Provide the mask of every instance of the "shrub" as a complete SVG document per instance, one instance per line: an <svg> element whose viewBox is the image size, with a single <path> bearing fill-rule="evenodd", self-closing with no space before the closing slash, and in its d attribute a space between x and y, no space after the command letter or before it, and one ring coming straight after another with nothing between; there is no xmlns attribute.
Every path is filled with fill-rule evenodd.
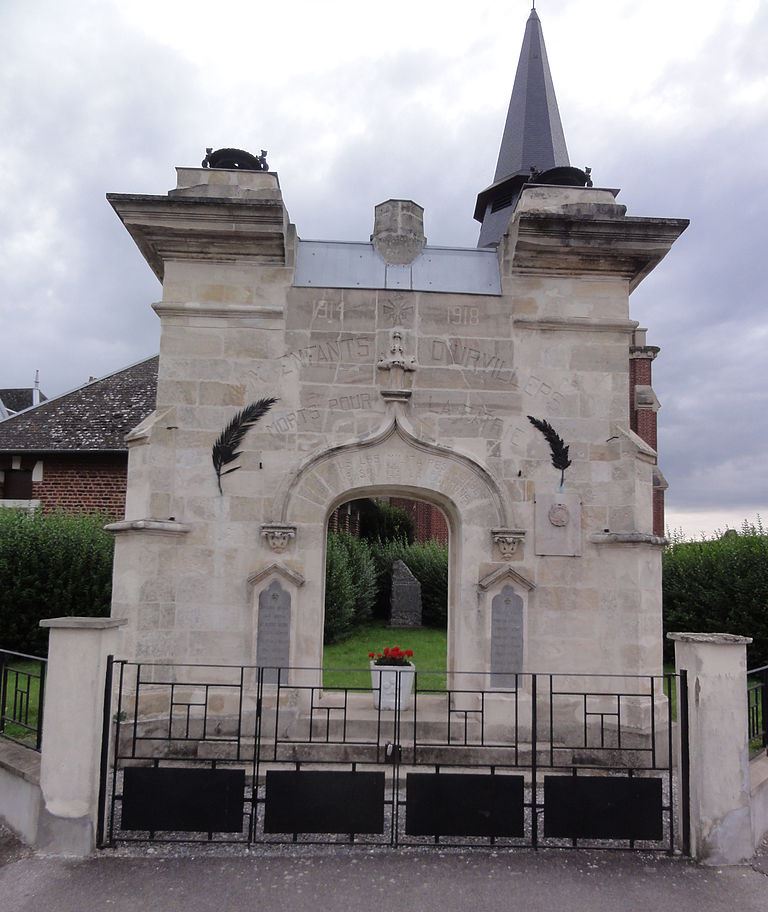
<svg viewBox="0 0 768 912"><path fill-rule="evenodd" d="M346 559L353 584L354 592L354 606L353 623L355 627L371 621L377 595L377 572L375 563L368 543L354 535L346 533L338 533L336 537L346 553Z"/></svg>
<svg viewBox="0 0 768 912"><path fill-rule="evenodd" d="M62 616L108 616L110 608L114 539L102 529L111 518L102 515L30 512L0 508L0 647L35 654L46 655L48 631L38 627L41 619Z"/></svg>
<svg viewBox="0 0 768 912"><path fill-rule="evenodd" d="M730 532L697 541L685 541L680 534L674 535L663 556L663 598L665 631L724 632L740 634L752 637L754 642L748 649L750 667L768 663L768 537L759 519L756 524L744 523L740 533Z"/></svg>
<svg viewBox="0 0 768 912"><path fill-rule="evenodd" d="M393 539L400 540L404 539L410 544L414 539L414 524L410 515L403 509L385 502L377 501L370 499L365 499L357 502L360 519L359 533L360 537L371 542L380 540L384 541Z"/></svg>
<svg viewBox="0 0 768 912"><path fill-rule="evenodd" d="M352 573L348 549L342 541L342 534L330 533L327 539L324 640L326 644L337 642L348 636L353 630L356 599L355 581Z"/></svg>
<svg viewBox="0 0 768 912"><path fill-rule="evenodd" d="M372 542L371 551L377 567L379 595L376 612L379 617L388 617L391 591L391 574L392 564L399 559L405 563L421 584L423 619L424 626L445 628L447 624L448 578L448 547L435 541L409 543L404 539Z"/></svg>

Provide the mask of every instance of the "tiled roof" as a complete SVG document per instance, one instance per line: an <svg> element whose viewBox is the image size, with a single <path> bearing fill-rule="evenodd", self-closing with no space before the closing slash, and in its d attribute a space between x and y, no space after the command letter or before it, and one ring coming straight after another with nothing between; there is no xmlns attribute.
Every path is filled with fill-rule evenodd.
<svg viewBox="0 0 768 912"><path fill-rule="evenodd" d="M124 436L155 409L158 362L158 357L154 356L107 376L90 382L70 392L49 400L0 422L0 452L32 452L125 450Z"/></svg>
<svg viewBox="0 0 768 912"><path fill-rule="evenodd" d="M12 412L17 412L31 407L33 403L33 388L11 388L9 389L0 389L0 400L7 409ZM47 397L41 393L40 396L41 402L46 401Z"/></svg>

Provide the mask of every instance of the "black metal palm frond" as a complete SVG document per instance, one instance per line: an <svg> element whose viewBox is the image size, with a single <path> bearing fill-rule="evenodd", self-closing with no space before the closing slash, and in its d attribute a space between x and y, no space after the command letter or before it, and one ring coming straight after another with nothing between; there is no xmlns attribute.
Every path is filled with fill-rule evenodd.
<svg viewBox="0 0 768 912"><path fill-rule="evenodd" d="M529 415L528 420L542 433L549 444L551 452L553 467L561 471L561 479L560 484L562 489L564 482L564 475L565 471L572 463L569 457L569 447L546 420L536 418Z"/></svg>
<svg viewBox="0 0 768 912"><path fill-rule="evenodd" d="M250 404L235 414L216 440L212 449L212 460L217 477L219 492L223 494L221 482L223 476L237 470L240 466L234 466L223 471L224 467L234 461L240 454L239 448L248 430L279 400L275 398L262 398Z"/></svg>

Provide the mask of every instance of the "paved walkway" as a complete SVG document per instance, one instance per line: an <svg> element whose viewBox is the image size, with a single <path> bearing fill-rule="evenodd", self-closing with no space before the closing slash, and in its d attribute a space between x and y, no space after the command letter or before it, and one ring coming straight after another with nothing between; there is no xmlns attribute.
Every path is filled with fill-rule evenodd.
<svg viewBox="0 0 768 912"><path fill-rule="evenodd" d="M7 835L0 834L0 909L4 912L90 912L97 909L118 912L376 912L401 909L413 912L612 912L765 912L768 907L768 857L761 858L751 867L703 868L686 861L635 854L543 851L448 853L365 851L278 853L196 858L123 857L107 854L81 862L34 856Z"/></svg>

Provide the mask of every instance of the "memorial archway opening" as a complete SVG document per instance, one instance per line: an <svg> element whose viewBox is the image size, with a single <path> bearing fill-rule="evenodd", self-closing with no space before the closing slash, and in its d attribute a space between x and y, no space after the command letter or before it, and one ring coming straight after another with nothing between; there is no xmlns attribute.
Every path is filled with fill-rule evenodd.
<svg viewBox="0 0 768 912"><path fill-rule="evenodd" d="M414 653L412 660L419 670L420 686L441 689L445 686L452 579L451 568L455 525L442 507L422 491L359 491L329 511L326 530L323 642L324 685L329 686L366 686L367 675L352 669L367 669L370 657L396 646Z"/></svg>

